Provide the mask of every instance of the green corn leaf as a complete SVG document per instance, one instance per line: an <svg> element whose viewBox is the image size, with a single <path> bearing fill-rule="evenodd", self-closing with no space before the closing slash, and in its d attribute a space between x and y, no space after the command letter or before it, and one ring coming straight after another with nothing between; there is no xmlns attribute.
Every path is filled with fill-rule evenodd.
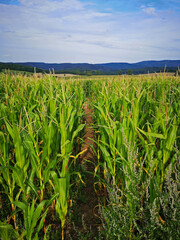
<svg viewBox="0 0 180 240"><path fill-rule="evenodd" d="M12 203L24 211L27 211L28 207L28 204L23 202L17 201L16 201Z"/></svg>
<svg viewBox="0 0 180 240"><path fill-rule="evenodd" d="M177 124L176 117L175 117L173 122L171 130L167 137L166 144L166 148L171 151L172 151L176 137L178 127Z"/></svg>
<svg viewBox="0 0 180 240"><path fill-rule="evenodd" d="M82 125L79 125L77 129L73 132L72 139L73 141L75 137L77 137L78 134L81 130L82 132L83 127L84 129L85 124L80 124Z"/></svg>
<svg viewBox="0 0 180 240"><path fill-rule="evenodd" d="M33 215L31 229L33 229L36 225L39 218L42 210L46 202L46 200L43 200L37 207Z"/></svg>
<svg viewBox="0 0 180 240"><path fill-rule="evenodd" d="M38 191L37 193L37 188L31 180L27 180L26 183L31 189L35 194L37 198L39 198Z"/></svg>
<svg viewBox="0 0 180 240"><path fill-rule="evenodd" d="M161 139L167 139L161 134L149 132L146 132L141 129L137 127L136 126L136 130L140 131L140 132L148 138L149 136L152 137L158 138Z"/></svg>
<svg viewBox="0 0 180 240"><path fill-rule="evenodd" d="M113 177L115 173L114 174L113 164L112 166L113 163L112 158L109 153L103 145L99 143L99 146L101 150L106 161L106 162L111 174L112 174Z"/></svg>
<svg viewBox="0 0 180 240"><path fill-rule="evenodd" d="M25 177L26 173L25 173L17 166L13 168L12 167L13 173L13 178L14 180L21 189L25 192L25 184L24 184L26 179Z"/></svg>

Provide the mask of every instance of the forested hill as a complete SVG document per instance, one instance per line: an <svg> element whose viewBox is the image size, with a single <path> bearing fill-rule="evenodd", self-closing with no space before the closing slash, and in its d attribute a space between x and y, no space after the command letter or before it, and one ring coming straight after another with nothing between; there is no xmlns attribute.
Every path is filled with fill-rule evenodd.
<svg viewBox="0 0 180 240"><path fill-rule="evenodd" d="M167 71L171 72L175 72L178 68L180 65L180 60L165 60L161 61L144 61L136 63L121 63L123 62L117 63L104 63L100 64L78 63L55 63L33 62L10 63L0 63L0 70L3 69L19 70L24 71L28 71L33 72L35 67L36 68L36 72L40 72L52 70L56 72L57 73L65 73L86 74L90 73L91 74L109 74L128 73L128 71L134 74L146 73L151 72L158 72L166 70Z"/></svg>
<svg viewBox="0 0 180 240"><path fill-rule="evenodd" d="M10 69L8 70L20 71L27 72L31 72L33 73L35 69L34 68L34 67L29 65L16 63L4 63L0 62L0 73L2 70L6 70ZM45 70L37 68L36 67L36 72L39 73L45 72Z"/></svg>
<svg viewBox="0 0 180 240"><path fill-rule="evenodd" d="M73 69L88 70L103 70L101 71L109 70L130 69L145 68L150 67L148 68L157 67L176 67L180 66L180 60L165 60L161 61L144 61L136 63L105 63L99 64L79 63L50 63L36 62L32 62L20 63L18 64L35 67L42 69L48 70L54 68L55 71L60 70L69 70Z"/></svg>

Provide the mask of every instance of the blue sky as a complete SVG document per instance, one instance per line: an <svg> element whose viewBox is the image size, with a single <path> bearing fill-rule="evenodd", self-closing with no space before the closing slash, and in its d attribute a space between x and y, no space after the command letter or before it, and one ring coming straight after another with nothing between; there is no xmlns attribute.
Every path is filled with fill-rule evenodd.
<svg viewBox="0 0 180 240"><path fill-rule="evenodd" d="M19 5L20 4L18 0L0 0L0 3L8 5Z"/></svg>
<svg viewBox="0 0 180 240"><path fill-rule="evenodd" d="M0 0L0 61L8 62L9 61L19 62L24 61L63 62L86 62L93 63L116 62L135 62L147 60L180 59L180 0L77 0Z"/></svg>

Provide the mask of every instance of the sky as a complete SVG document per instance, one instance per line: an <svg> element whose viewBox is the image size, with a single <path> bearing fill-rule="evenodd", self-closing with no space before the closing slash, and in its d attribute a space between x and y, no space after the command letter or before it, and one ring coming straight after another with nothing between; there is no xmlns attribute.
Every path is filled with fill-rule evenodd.
<svg viewBox="0 0 180 240"><path fill-rule="evenodd" d="M176 60L180 60L180 0L0 0L0 62L22 62L73 63L96 63L119 62L127 62L132 63L147 60L164 60L169 59Z"/></svg>

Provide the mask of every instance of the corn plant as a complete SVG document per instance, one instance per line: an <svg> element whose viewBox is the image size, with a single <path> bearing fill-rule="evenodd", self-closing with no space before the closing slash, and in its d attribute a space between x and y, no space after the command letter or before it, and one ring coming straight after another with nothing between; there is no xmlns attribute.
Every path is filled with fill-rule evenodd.
<svg viewBox="0 0 180 240"><path fill-rule="evenodd" d="M77 182L81 179L80 173L72 171L70 166L75 166L75 160L79 148L77 139L84 127L81 119L83 115L82 106L84 100L83 91L79 91L80 82L77 83L73 81L67 83L63 80L60 82L52 77L47 77L41 81L36 78L28 78L20 76L16 77L15 76L3 75L1 79L2 86L2 96L0 118L0 126L1 130L0 137L0 179L4 192L7 196L12 207L12 217L14 221L14 226L19 236L23 236L26 239L37 239L42 232L43 225L45 232L46 215L49 210L49 206L52 202L56 202L56 211L61 222L62 236L62 240L64 237L64 227L68 210L69 192L71 185L71 171L78 177ZM19 221L24 227L24 231L20 231L18 228ZM23 216L23 221L17 220L18 216Z"/></svg>
<svg viewBox="0 0 180 240"><path fill-rule="evenodd" d="M154 79L151 83L145 79L137 79L137 82L132 82L132 78L125 81L116 83L112 82L106 82L102 83L102 89L94 106L95 110L96 128L98 135L98 144L104 162L100 162L95 171L100 167L104 168L105 172L105 177L108 181L112 180L113 190L117 185L124 194L124 204L128 204L130 212L130 232L134 229L133 217L137 210L137 206L132 197L132 178L136 178L136 173L133 168L140 168L144 170L140 174L140 184L144 184L151 175L150 184L144 188L144 193L141 200L143 202L146 187L150 189L150 197L149 202L152 204L157 197L157 192L162 191L167 170L172 169L176 161L176 152L175 145L178 140L178 133L177 108L176 95L171 92L171 84L165 79ZM173 90L177 92L176 82L174 85Z"/></svg>

